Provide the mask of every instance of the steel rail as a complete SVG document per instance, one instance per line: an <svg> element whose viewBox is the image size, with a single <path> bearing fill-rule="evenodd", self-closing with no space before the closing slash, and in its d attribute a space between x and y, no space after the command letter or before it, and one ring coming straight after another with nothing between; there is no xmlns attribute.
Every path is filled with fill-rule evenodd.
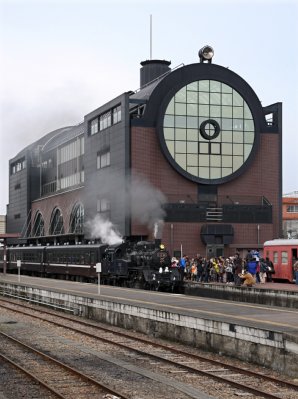
<svg viewBox="0 0 298 399"><path fill-rule="evenodd" d="M58 315L48 311L41 311L46 314L86 326L94 328L126 338L134 340L166 350L178 355L187 356L193 359L211 363L212 364L222 367L226 367L240 374L248 375L260 379L272 382L298 391L298 385L269 376L264 375L256 372L236 367L226 363L211 359L206 358L195 354L177 349L167 345L156 343L147 339L136 337L129 334L111 330L111 329L99 326L80 320L76 320L63 315ZM71 330L85 335L94 339L99 339L104 342L112 344L122 348L131 350L139 354L147 356L157 360L161 360L170 364L185 368L187 370L194 373L203 375L207 377L227 383L245 391L262 396L269 399L280 399L280 397L257 389L245 386L244 385L220 376L207 372L193 368L182 363L180 363L140 350L133 348L122 343L116 342L106 338L100 337L73 327L66 326L57 322L46 319L40 316L32 315L21 310L9 309L42 320L46 321L57 326L67 328ZM22 306L14 303L12 305ZM28 305L28 309L33 310ZM13 303L12 302L4 300L9 303Z"/></svg>
<svg viewBox="0 0 298 399"><path fill-rule="evenodd" d="M91 383L111 394L117 396L122 398L120 399L129 399L129 397L118 392L110 388L104 384L84 374L77 370L46 354L32 347L5 333L0 331L0 335L5 337L14 343L15 343L32 352L37 354L43 358L57 365L71 373L79 377L89 383Z"/></svg>
<svg viewBox="0 0 298 399"><path fill-rule="evenodd" d="M19 370L27 375L39 384L41 385L61 399L67 399L66 397L62 395L57 391L41 380L36 376L31 373L27 370L10 359L4 355L0 353L0 357L5 361L10 364L18 370Z"/></svg>

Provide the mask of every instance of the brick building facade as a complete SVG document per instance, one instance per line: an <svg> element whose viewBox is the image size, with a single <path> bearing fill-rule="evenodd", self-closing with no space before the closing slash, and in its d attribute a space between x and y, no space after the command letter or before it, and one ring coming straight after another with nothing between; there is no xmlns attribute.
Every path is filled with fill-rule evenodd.
<svg viewBox="0 0 298 399"><path fill-rule="evenodd" d="M238 75L231 70L209 62L200 62L171 70L168 61L151 60L141 63L141 89L126 92L86 115L83 123L52 132L26 148L10 161L10 196L7 218L7 232L22 232L22 242L36 244L99 241L104 238L93 231L89 222L104 223L109 222L116 233L123 238L133 240L161 238L172 254L179 255L181 250L190 256L200 253L204 255L231 255L237 250L245 252L248 248L261 248L264 241L281 236L282 204L282 158L282 105L278 103L263 107L253 89Z"/></svg>
<svg viewBox="0 0 298 399"><path fill-rule="evenodd" d="M283 238L298 238L298 191L295 192L284 195L282 201L282 209L283 229Z"/></svg>

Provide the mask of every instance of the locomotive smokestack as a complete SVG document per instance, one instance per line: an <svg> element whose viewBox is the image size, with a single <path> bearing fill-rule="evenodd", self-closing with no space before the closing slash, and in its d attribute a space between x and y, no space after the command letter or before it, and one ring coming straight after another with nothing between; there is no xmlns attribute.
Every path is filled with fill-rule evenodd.
<svg viewBox="0 0 298 399"><path fill-rule="evenodd" d="M161 239L155 239L155 247L158 248L159 248L161 243Z"/></svg>

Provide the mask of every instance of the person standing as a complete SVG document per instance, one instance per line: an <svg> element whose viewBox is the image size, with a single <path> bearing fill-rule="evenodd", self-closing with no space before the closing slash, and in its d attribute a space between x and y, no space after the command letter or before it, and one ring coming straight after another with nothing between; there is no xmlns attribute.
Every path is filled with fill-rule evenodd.
<svg viewBox="0 0 298 399"><path fill-rule="evenodd" d="M203 261L202 257L198 257L200 258L197 258L197 281L201 282L203 279L204 268L203 267Z"/></svg>
<svg viewBox="0 0 298 399"><path fill-rule="evenodd" d="M233 265L232 260L231 258L227 258L225 261L225 268L226 280L226 284L232 284L234 282L233 273ZM239 274L241 272L240 270Z"/></svg>
<svg viewBox="0 0 298 399"><path fill-rule="evenodd" d="M272 277L272 276L275 272L273 262L268 258L270 257L266 257L267 270L266 274L267 272L267 281L269 282L273 282Z"/></svg>
<svg viewBox="0 0 298 399"><path fill-rule="evenodd" d="M185 255L180 259L179 264L179 268L181 275L182 280L184 280L185 273L186 269L186 257Z"/></svg>
<svg viewBox="0 0 298 399"><path fill-rule="evenodd" d="M295 282L298 286L298 261L296 261L294 265L294 276Z"/></svg>
<svg viewBox="0 0 298 399"><path fill-rule="evenodd" d="M194 258L191 260L190 267L191 281L196 281L197 279L197 263L195 259Z"/></svg>
<svg viewBox="0 0 298 399"><path fill-rule="evenodd" d="M260 270L259 274L260 278L260 283L263 284L266 282L267 272L268 268L267 263L265 260L266 259L261 258L260 261Z"/></svg>
<svg viewBox="0 0 298 399"><path fill-rule="evenodd" d="M256 277L257 271L257 267L258 265L256 259L256 258L251 259L253 260L248 261L246 266L247 272L251 274L255 279Z"/></svg>
<svg viewBox="0 0 298 399"><path fill-rule="evenodd" d="M235 286L241 286L242 282L241 277L240 279L239 274L241 274L242 270L244 267L244 262L240 256L239 252L238 254L237 252L233 259L233 273Z"/></svg>

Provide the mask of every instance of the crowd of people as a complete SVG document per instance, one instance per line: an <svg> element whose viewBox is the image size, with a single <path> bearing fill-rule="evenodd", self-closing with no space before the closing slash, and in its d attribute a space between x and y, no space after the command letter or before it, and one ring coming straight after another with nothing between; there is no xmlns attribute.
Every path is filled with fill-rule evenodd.
<svg viewBox="0 0 298 399"><path fill-rule="evenodd" d="M171 267L178 267L184 280L189 280L208 283L209 282L216 282L228 284L232 284L238 286L242 285L250 287L257 283L263 284L266 282L272 282L272 276L275 272L273 262L268 258L265 259L260 257L258 251L254 250L249 250L247 255L245 258L241 258L239 252L232 256L225 258L221 256L207 259L199 255L191 259L186 255L179 259L173 257L172 260Z"/></svg>

